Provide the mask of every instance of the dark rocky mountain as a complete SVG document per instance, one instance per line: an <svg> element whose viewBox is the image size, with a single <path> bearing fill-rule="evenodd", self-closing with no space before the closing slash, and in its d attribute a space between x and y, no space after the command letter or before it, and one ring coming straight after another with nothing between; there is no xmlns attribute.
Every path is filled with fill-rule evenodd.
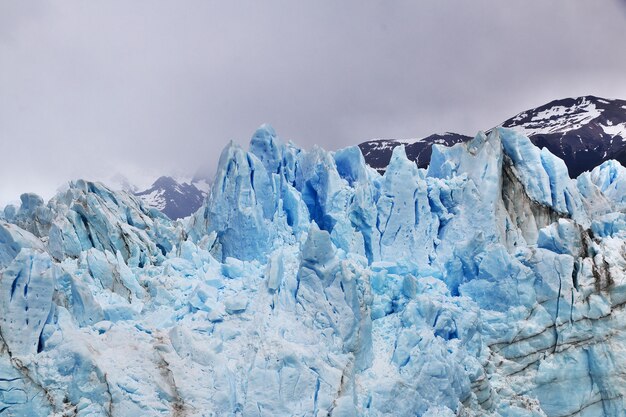
<svg viewBox="0 0 626 417"><path fill-rule="evenodd" d="M359 146L368 165L383 173L390 161L393 149L400 144L405 144L405 150L409 159L416 161L419 167L425 167L429 164L432 151L432 144L441 144L447 146L451 146L457 143L471 139L472 137L454 133L445 133L443 134L434 134L420 140L405 140L401 141L390 139L382 139L374 140L362 143Z"/></svg>
<svg viewBox="0 0 626 417"><path fill-rule="evenodd" d="M581 173L592 169L608 159L618 160L622 165L626 165L626 101L605 99L592 96L586 96L553 101L541 107L523 112L504 122L502 126L512 128L526 134L538 147L545 147L565 161L572 177L576 177Z"/></svg>
<svg viewBox="0 0 626 417"><path fill-rule="evenodd" d="M615 159L626 166L626 101L607 99L591 96L561 99L521 113L503 122L501 126L517 130L525 134L539 147L545 147L566 162L571 177L575 177L609 159ZM413 141L375 140L365 142L359 145L368 164L380 172L384 172L394 147L404 143L406 147L407 155L421 167L425 167L429 164L432 145L437 144L451 145L458 142L469 140L469 136L451 133L440 135L432 135L425 138Z"/></svg>
<svg viewBox="0 0 626 417"><path fill-rule="evenodd" d="M156 180L149 189L135 193L143 202L147 206L156 208L172 219L177 219L186 217L195 212L202 204L207 194L208 189L202 189L204 184L180 182L171 177L163 176Z"/></svg>

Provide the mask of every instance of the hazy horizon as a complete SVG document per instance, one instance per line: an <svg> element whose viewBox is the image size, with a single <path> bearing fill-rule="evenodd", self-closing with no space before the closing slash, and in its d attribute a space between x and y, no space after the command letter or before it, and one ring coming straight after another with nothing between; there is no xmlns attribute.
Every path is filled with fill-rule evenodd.
<svg viewBox="0 0 626 417"><path fill-rule="evenodd" d="M0 3L0 138L4 157L0 167L0 206L18 199L21 192L36 192L48 199L63 182L78 178L104 180L119 173L142 188L160 175L192 175L200 166L213 171L222 148L232 139L245 146L257 126L269 122L281 137L308 149L315 144L332 150L377 138L418 138L447 131L471 135L494 126L520 112L557 99L587 95L626 99L626 56L615 47L626 40L626 9L623 1L611 0L599 6L582 0L530 1L503 4L495 0L479 0L470 4L450 1L385 3L381 1L293 3L280 1L227 3L192 1L175 5L160 1L90 3L71 1L61 4L43 1Z"/></svg>

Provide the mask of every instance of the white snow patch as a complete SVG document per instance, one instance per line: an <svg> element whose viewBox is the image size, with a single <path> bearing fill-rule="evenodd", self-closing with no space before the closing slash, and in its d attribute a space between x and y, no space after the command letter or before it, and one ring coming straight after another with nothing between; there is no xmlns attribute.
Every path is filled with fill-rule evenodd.
<svg viewBox="0 0 626 417"><path fill-rule="evenodd" d="M425 137L423 138L415 138L393 139L374 139L370 142L377 142L372 146L371 150L381 150L395 147L398 143L407 144L411 144L423 141ZM457 134L449 132L444 132L446 133L438 134L441 138L436 139L433 143L446 143L445 137L450 136L454 136Z"/></svg>
<svg viewBox="0 0 626 417"><path fill-rule="evenodd" d="M553 107L538 113L532 118L532 121L536 121L541 120L548 119L554 116L558 116L567 114L569 108L564 106L555 106Z"/></svg>
<svg viewBox="0 0 626 417"><path fill-rule="evenodd" d="M609 122L608 125L600 125L600 126L606 134L608 134L612 136L621 136L622 138L626 137L626 122L624 123L619 124L615 125L611 125L611 122Z"/></svg>
<svg viewBox="0 0 626 417"><path fill-rule="evenodd" d="M570 107L560 106L555 106L537 113L529 122L511 128L527 136L540 134L563 133L569 131L578 129L587 124L601 115L603 109L598 109L594 103L584 99L581 103ZM520 120L528 114L523 112L512 120Z"/></svg>
<svg viewBox="0 0 626 417"><path fill-rule="evenodd" d="M398 143L405 144L410 144L421 141L423 139L375 139L371 141L375 143L374 144L371 150L379 150L391 148L395 147Z"/></svg>
<svg viewBox="0 0 626 417"><path fill-rule="evenodd" d="M148 207L153 207L159 210L163 210L166 206L167 202L165 200L164 195L163 197L164 191L162 190L155 190L148 194L139 196L145 205L150 206Z"/></svg>

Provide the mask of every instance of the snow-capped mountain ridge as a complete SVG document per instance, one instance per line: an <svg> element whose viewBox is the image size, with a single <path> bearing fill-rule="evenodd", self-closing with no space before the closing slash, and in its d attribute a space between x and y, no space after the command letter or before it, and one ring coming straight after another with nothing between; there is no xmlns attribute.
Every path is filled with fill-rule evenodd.
<svg viewBox="0 0 626 417"><path fill-rule="evenodd" d="M572 176L574 177L585 171L589 171L603 162L612 158L626 164L626 101L622 100L600 98L593 96L556 100L532 110L524 112L504 122L502 127L509 127L526 135L539 147L545 147L565 161Z"/></svg>
<svg viewBox="0 0 626 417"><path fill-rule="evenodd" d="M198 188L196 185L205 188L207 183L180 182L172 177L166 176L162 176L155 181L149 189L143 191L133 193L137 196L148 206L158 209L173 220L189 216L199 208L206 197L207 191Z"/></svg>
<svg viewBox="0 0 626 417"><path fill-rule="evenodd" d="M579 129L596 119L602 114L603 110L597 107L595 103L611 104L611 101L600 99L590 96L587 96L576 99L572 99L556 100L531 111L526 111L515 116L508 121L504 123L505 127L510 127L515 129L528 136L540 134L545 134L564 133L573 130Z"/></svg>
<svg viewBox="0 0 626 417"><path fill-rule="evenodd" d="M527 136L539 147L545 147L564 160L572 177L576 177L582 172L591 170L606 160L615 159L626 164L626 101L622 100L600 98L593 96L555 100L542 106L522 112L502 123L501 126L511 128ZM430 148L434 143L452 144L461 141L468 141L472 137L449 133L447 138L435 135L421 139L412 145L407 145L407 155L421 167L427 167L430 161ZM382 173L389 162L392 149L399 144L394 141L388 140L382 141L374 140L360 144L367 163ZM416 150L409 151L410 146L415 146Z"/></svg>

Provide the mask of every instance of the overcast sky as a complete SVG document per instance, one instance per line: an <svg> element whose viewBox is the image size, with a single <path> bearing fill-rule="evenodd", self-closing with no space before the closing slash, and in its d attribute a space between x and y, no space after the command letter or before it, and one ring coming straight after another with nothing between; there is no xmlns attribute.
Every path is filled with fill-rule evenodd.
<svg viewBox="0 0 626 417"><path fill-rule="evenodd" d="M18 198L23 191L35 191L47 197L63 182L72 178L105 179L119 172L141 185L161 174L192 174L200 165L215 168L220 151L230 139L245 145L254 131L264 121L274 125L280 136L307 148L317 144L332 150L374 138L415 138L446 130L469 134L492 127L519 112L558 98L591 94L612 98L626 98L626 8L623 0L568 0L292 1L67 1L57 2L0 0L0 205Z"/></svg>

